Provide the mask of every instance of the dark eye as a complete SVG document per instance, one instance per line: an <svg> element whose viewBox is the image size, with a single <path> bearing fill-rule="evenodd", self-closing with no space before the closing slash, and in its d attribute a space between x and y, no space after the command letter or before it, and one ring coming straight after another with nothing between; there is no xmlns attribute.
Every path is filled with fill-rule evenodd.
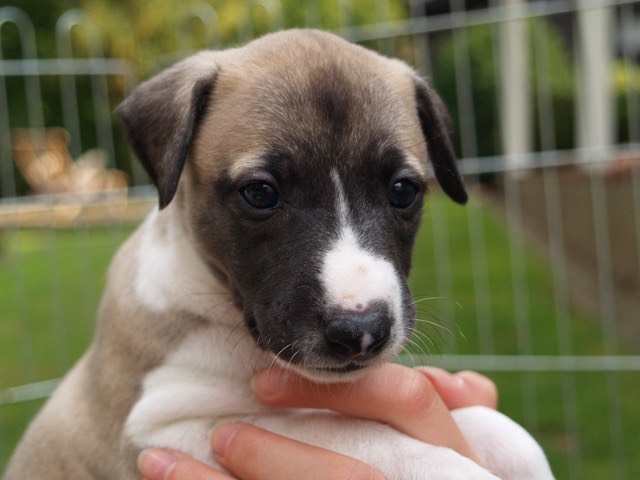
<svg viewBox="0 0 640 480"><path fill-rule="evenodd" d="M279 198L277 190L273 186L268 183L258 181L250 183L242 187L239 192L246 203L253 208L262 210L271 209L279 206Z"/></svg>
<svg viewBox="0 0 640 480"><path fill-rule="evenodd" d="M407 179L400 179L391 186L390 199L390 203L394 208L403 209L411 207L414 203L418 195L418 189L414 183Z"/></svg>

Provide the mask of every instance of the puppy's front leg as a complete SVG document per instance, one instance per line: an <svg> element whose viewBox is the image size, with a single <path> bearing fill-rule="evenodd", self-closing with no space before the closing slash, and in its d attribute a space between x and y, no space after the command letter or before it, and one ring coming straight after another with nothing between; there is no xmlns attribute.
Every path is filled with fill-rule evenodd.
<svg viewBox="0 0 640 480"><path fill-rule="evenodd" d="M358 419L351 418L325 411L303 411L288 415L261 417L253 421L256 425L276 433L310 444L338 452L360 460L374 467L384 474L388 480L457 480L461 479L478 480L489 480L498 478L472 461L450 449L427 444L403 434L384 424Z"/></svg>

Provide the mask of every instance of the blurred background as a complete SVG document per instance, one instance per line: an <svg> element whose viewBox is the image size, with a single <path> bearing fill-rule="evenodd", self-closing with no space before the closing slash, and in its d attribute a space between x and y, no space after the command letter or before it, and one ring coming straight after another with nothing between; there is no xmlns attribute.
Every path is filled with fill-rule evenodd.
<svg viewBox="0 0 640 480"><path fill-rule="evenodd" d="M418 307L418 332L399 362L481 370L498 382L502 410L532 432L543 446L559 479L640 478L640 77L640 2L619 0L314 0L183 0L179 2L142 0L0 0L0 472L30 418L91 340L95 315L110 256L156 202L155 192L130 153L112 111L135 84L197 49L231 47L270 31L301 26L324 28L382 53L404 59L435 84L450 109L454 126L453 136L471 194L469 206L455 206L434 187L426 202L424 221L416 247L411 283Z"/></svg>

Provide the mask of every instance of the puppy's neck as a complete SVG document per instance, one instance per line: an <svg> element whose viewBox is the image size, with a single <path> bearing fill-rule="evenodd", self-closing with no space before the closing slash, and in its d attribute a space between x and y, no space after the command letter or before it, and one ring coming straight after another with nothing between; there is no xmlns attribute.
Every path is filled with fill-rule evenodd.
<svg viewBox="0 0 640 480"><path fill-rule="evenodd" d="M180 223L182 221L172 204L164 209L152 212L141 227L133 260L135 264L134 285L134 293L141 304L152 312L159 314L175 311L187 312L215 322L238 322L241 314L233 307L229 291L214 275L195 250L193 242L187 236L186 230Z"/></svg>

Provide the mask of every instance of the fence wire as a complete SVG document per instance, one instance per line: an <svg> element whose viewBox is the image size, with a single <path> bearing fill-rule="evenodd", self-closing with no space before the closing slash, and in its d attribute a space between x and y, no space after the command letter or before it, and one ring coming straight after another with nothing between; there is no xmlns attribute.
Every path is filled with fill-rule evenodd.
<svg viewBox="0 0 640 480"><path fill-rule="evenodd" d="M417 1L400 2L405 16L391 19L394 1L370 2L375 20L357 23L363 2L333 1L337 23L329 27L341 36L388 55L402 57L432 79L451 110L461 165L473 198L465 210L454 208L435 193L428 201L423 228L412 281L437 293L415 292L419 315L428 328L399 361L410 365L433 364L452 369L477 369L497 380L506 412L533 432L546 450L558 478L640 478L640 419L640 213L640 1ZM141 168L132 160L110 112L138 80L139 68L132 60L108 57L101 31L84 12L75 9L61 15L51 36L56 56L41 58L34 25L25 11L7 5L0 8L0 469L31 417L91 339L93 321L109 257L156 201ZM69 167L90 150L100 152L100 172L125 171L129 178L129 190L69 192L37 190L17 155L16 138L22 133L25 143L60 142ZM194 2L175 25L176 51L165 51L157 64L163 67L199 46L194 31L203 31L208 47L226 46L220 26L227 19L206 2ZM246 2L246 17L236 18L236 41L246 41L266 31L294 26L279 1ZM324 2L304 2L304 25L326 27ZM84 56L79 55L74 33L82 30ZM266 22L255 22L257 10Z"/></svg>

